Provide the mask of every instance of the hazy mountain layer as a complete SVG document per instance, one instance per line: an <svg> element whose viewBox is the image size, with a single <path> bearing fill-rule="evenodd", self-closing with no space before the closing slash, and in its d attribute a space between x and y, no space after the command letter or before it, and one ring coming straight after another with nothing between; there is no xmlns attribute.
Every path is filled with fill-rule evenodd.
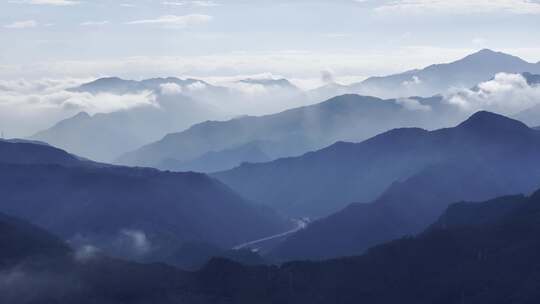
<svg viewBox="0 0 540 304"><path fill-rule="evenodd" d="M199 84L205 88L209 95L222 96L226 95L227 90L211 86L203 82L195 80L182 80L175 78L152 79L141 81L134 81L115 78L103 78L72 89L74 91L95 94L107 93L112 94L148 94L148 98L156 100L153 104L137 106L130 109L92 115L82 112L32 136L31 139L40 140L62 148L79 155L100 161L111 161L121 154L158 139L167 133L184 129L196 123L209 119L223 118L227 116L211 105L207 100L213 97L193 94L191 88Z"/></svg>
<svg viewBox="0 0 540 304"><path fill-rule="evenodd" d="M410 100L406 102L398 100L384 100L376 98L354 95L343 95L319 104L294 109L271 115L255 117L243 117L227 121L201 123L179 133L169 134L159 141L145 146L120 158L119 163L133 165L152 166L164 169L212 171L223 169L224 165L232 166L251 160L260 161L262 153L269 159L298 155L327 146L341 140L348 141L360 141L392 128L406 126L418 126L429 128L444 126L451 123L463 114L441 102L441 97ZM224 159L223 164L218 164L209 168L202 164L195 166L188 165L199 162L207 153L212 153L214 159ZM257 142L258 152L245 154L245 148L237 149L253 143ZM411 103L417 108L410 108ZM235 157L231 151L236 151Z"/></svg>
<svg viewBox="0 0 540 304"><path fill-rule="evenodd" d="M49 146L0 142L0 177L2 202L0 212L26 219L53 232L77 246L93 245L115 255L143 260L174 260L173 252L184 242L196 241L210 243L223 248L229 248L240 243L288 230L288 225L271 212L251 205L231 190L216 180L202 174L161 172L154 169L144 169L108 166L79 160L66 152Z"/></svg>
<svg viewBox="0 0 540 304"><path fill-rule="evenodd" d="M540 135L520 122L485 112L480 112L455 128L443 129L431 132L420 129L398 129L387 132L358 144L341 142L324 149L298 157L281 159L272 162L259 164L246 164L234 169L214 175L248 199L270 206L288 215L303 216L323 216L335 212L351 202L369 202L375 200L393 183L407 180L426 170L452 162L460 166L478 161L478 166L486 164L495 170L506 165L518 171L523 165L525 170L535 170L530 165L537 161L537 155L532 152L540 151ZM531 184L514 182L508 185L508 190L522 190L509 187L517 184L522 187ZM508 193L509 192L492 192L492 196Z"/></svg>

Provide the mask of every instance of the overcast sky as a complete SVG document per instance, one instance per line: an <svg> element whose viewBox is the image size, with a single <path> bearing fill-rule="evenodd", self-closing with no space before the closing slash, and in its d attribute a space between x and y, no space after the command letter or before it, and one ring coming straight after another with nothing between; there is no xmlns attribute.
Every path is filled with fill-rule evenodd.
<svg viewBox="0 0 540 304"><path fill-rule="evenodd" d="M540 61L540 2L533 0L480 0L476 1L456 0L381 0L218 0L212 1L146 0L2 0L0 6L0 79L119 76L136 79L155 76L173 76L222 77L268 73L295 79L319 78L321 71L329 70L345 83L372 75L384 74L456 59L481 48L490 48L511 53L533 62Z"/></svg>

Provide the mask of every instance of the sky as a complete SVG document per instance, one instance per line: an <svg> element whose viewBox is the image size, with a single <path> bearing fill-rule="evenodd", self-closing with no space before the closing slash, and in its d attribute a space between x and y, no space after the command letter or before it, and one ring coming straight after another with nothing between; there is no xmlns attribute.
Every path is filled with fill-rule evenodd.
<svg viewBox="0 0 540 304"><path fill-rule="evenodd" d="M278 75L294 80L299 85L314 86L323 72L331 72L339 82L350 83L374 75L382 75L457 59L482 48L489 48L514 54L533 62L540 61L540 2L535 0L480 0L476 1L408 0L213 0L188 1L171 0L1 0L0 7L0 80L59 78L94 78L102 76L118 76L134 79L162 76L195 77L214 79L261 74Z"/></svg>
<svg viewBox="0 0 540 304"><path fill-rule="evenodd" d="M433 64L453 61L484 48L511 53L531 62L540 62L540 0L293 0L8 0L0 0L0 126L0 130L12 137L28 136L78 112L105 113L153 103L152 97L144 94L133 96L111 96L74 93L66 89L100 77L113 76L137 80L154 77L198 78L214 84L232 83L236 80L249 77L286 78L302 89L311 89L326 83L331 79L343 84L358 82L370 76L386 75ZM470 92L462 95L474 99L478 105L486 104L483 99ZM508 91L496 91L502 101L509 96ZM499 79L508 82L520 84L518 80ZM537 96L536 92L525 96Z"/></svg>

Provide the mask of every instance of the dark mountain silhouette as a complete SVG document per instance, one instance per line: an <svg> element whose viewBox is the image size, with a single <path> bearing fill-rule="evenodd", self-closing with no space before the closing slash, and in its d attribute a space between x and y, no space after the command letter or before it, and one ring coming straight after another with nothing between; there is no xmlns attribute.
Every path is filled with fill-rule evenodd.
<svg viewBox="0 0 540 304"><path fill-rule="evenodd" d="M318 262L292 262L277 266L246 266L224 259L214 259L198 272L184 272L159 264L146 265L126 262L101 256L70 259L69 251L53 238L42 233L15 232L18 228L0 218L0 246L11 249L17 241L26 244L23 250L16 251L16 257L31 257L36 263L13 268L13 258L6 258L5 252L0 253L1 274L11 274L9 285L0 285L3 290L0 297L14 304L33 303L37 300L55 303L238 303L381 303L480 303L535 303L540 299L537 257L540 253L540 221L540 192L529 197L508 196L481 203L462 203L451 205L438 221L418 236L399 239L370 249L364 255ZM46 259L37 258L34 249L39 247L54 248ZM47 279L48 285L35 284Z"/></svg>
<svg viewBox="0 0 540 304"><path fill-rule="evenodd" d="M170 257L166 259L167 263L185 270L194 271L198 270L204 266L212 259L217 257L224 258L246 265L264 265L269 263L262 258L259 254L248 249L232 250L234 249L223 249L211 244L198 242L185 242L175 251L173 251Z"/></svg>
<svg viewBox="0 0 540 304"><path fill-rule="evenodd" d="M0 268L12 265L16 265L29 258L39 256L44 258L54 256L66 255L71 250L63 241L47 232L24 221L0 213L0 242L2 250L0 252Z"/></svg>
<svg viewBox="0 0 540 304"><path fill-rule="evenodd" d="M83 161L61 150L49 146L21 143L0 142L0 177L2 202L0 211L32 222L79 246L90 244L101 248L110 254L142 260L163 260L184 242L195 241L211 243L223 248L230 248L234 245L287 230L289 226L270 211L254 207L221 183L203 174L162 172L153 169L118 167Z"/></svg>
<svg viewBox="0 0 540 304"><path fill-rule="evenodd" d="M162 264L145 265L108 258L97 253L93 254L74 251L58 239L45 231L20 220L0 215L0 296L0 302L14 304L49 303L104 303L109 304L132 303L177 303L186 298L192 303L208 303L204 295L188 294L185 287L189 274Z"/></svg>
<svg viewBox="0 0 540 304"><path fill-rule="evenodd" d="M414 144L406 145L396 140L397 133L402 139L409 130L396 130L368 141L363 145L379 141L387 142L399 154L413 153L416 158L404 159L398 155L390 154L379 148L377 155L362 163L376 163L380 166L374 172L364 165L353 168L364 168L378 178L385 169L380 159L386 159L391 168L400 168L408 164L408 176L402 175L387 181L391 185L370 204L353 204L333 215L315 222L306 229L290 237L274 251L274 255L283 259L314 259L357 254L371 246L408 234L418 233L433 221L451 202L463 200L483 200L506 194L519 193L529 193L540 185L540 169L535 164L539 161L540 143L540 132L529 128L520 122L498 115L487 112L479 112L455 128L444 129L431 132L417 131ZM331 189L335 192L337 197L345 192L353 192L354 187L344 188L329 188L329 181L325 184L314 184L316 188ZM309 176L318 175L311 171ZM408 138L407 143L414 142ZM288 175L296 175L294 171ZM333 203L328 199L327 204Z"/></svg>
<svg viewBox="0 0 540 304"><path fill-rule="evenodd" d="M350 91L358 93L384 97L388 98L392 97L415 96L431 96L439 93L444 92L453 87L470 88L481 82L489 80L496 74L501 72L512 73L522 73L527 72L540 74L540 64L529 63L515 56L486 49L480 51L453 62L444 64L437 64L431 65L423 69L417 69L398 74L380 77L371 77L362 82L350 85Z"/></svg>
<svg viewBox="0 0 540 304"><path fill-rule="evenodd" d="M103 165L89 161L47 144L39 142L16 139L9 140L0 140L0 163L25 164L25 165L36 164L53 164L67 166L94 166Z"/></svg>
<svg viewBox="0 0 540 304"><path fill-rule="evenodd" d="M440 116L434 119L437 111L447 111L447 106L441 103L441 97L413 100L417 105L426 107L427 110L409 108L406 103L396 100L382 100L377 98L354 95L343 95L319 104L294 109L271 115L256 117L243 117L227 121L215 121L198 124L182 132L167 135L161 140L124 155L117 161L122 164L152 166L164 169L184 170L191 169L205 171L205 166L183 166L178 164L187 164L200 158L207 153L236 149L254 142L265 142L263 146L259 145L260 152L272 159L289 156L300 155L306 152L324 147L340 140L351 141L360 141L392 128L406 126L419 126L429 128L444 126L454 123L455 115ZM239 149L237 156L227 155L225 164L233 166L250 159L241 160L244 149ZM227 160L239 160L235 163Z"/></svg>
<svg viewBox="0 0 540 304"><path fill-rule="evenodd" d="M246 267L223 260L215 260L200 273L207 288L229 298L235 303L263 302L274 303L533 303L540 299L536 257L540 252L539 231L540 197L538 193L530 197L507 197L483 203L464 203L451 207L438 223L417 237L404 238L371 249L362 256L318 262L294 262L285 264L279 268L260 268ZM222 285L223 281L229 282L226 288Z"/></svg>

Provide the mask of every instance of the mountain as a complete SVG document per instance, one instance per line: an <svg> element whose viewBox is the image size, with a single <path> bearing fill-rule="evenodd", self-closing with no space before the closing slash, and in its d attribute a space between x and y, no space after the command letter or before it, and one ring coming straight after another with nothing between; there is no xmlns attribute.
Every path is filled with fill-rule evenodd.
<svg viewBox="0 0 540 304"><path fill-rule="evenodd" d="M193 124L209 119L224 118L228 116L212 103L219 98L226 98L227 92L226 88L215 87L199 80L190 79L184 80L172 77L151 79L141 81L125 80L118 78L102 78L69 90L76 92L82 92L99 96L99 94L113 94L121 96L125 94L146 94L152 103L109 113L98 113L91 115L83 112L59 122L50 128L34 134L30 139L42 141L60 147L78 155L99 161L109 162L123 153L137 148L149 142L155 141L165 134L187 128Z"/></svg>
<svg viewBox="0 0 540 304"><path fill-rule="evenodd" d="M479 201L506 194L529 193L540 185L540 169L534 165L540 159L540 133L515 120L487 112L479 112L457 127L429 132L425 131L395 130L359 145L355 153L361 162L355 164L349 163L351 170L366 172L371 179L352 179L359 182L347 187L336 188L330 179L323 184L320 180L312 182L312 187L334 193L338 202L344 195L362 191L361 184L370 188L372 183L384 181L380 177L386 178L387 188L369 203L352 204L336 213L313 223L305 229L292 236L274 250L273 255L281 259L317 259L358 254L371 246L406 235L420 232L432 222L452 202L464 200ZM408 168L407 174L395 175L392 180L383 175L389 168ZM320 173L311 171L300 178L297 171L286 173L301 180ZM370 148L378 154L363 160L361 155ZM334 173L330 176L342 176L351 179L349 171ZM387 151L372 142L387 142ZM395 138L405 138L409 132L406 145ZM371 170L370 163L378 164L376 170ZM325 204L334 203L328 199Z"/></svg>
<svg viewBox="0 0 540 304"><path fill-rule="evenodd" d="M107 77L105 78L100 78L94 81L81 85L67 90L77 92L86 92L94 94L103 93L112 93L121 95L124 94L148 91L159 91L164 84L173 84L177 85L181 88L185 88L194 85L201 85L207 87L211 85L201 80L193 79L181 79L174 77L145 79L140 81L130 80L126 80L116 77ZM213 89L221 89L216 87Z"/></svg>
<svg viewBox="0 0 540 304"><path fill-rule="evenodd" d="M522 304L535 303L540 299L537 257L540 253L540 242L537 237L540 232L540 191L530 196L507 196L480 203L462 203L451 205L436 222L418 236L399 239L370 249L364 255L318 262L292 262L277 266L247 266L224 259L214 259L197 272L186 272L161 264L141 264L109 258L98 253L72 251L60 241L40 229L18 220L0 215L0 280L0 301L11 304L48 303L105 303L109 304L164 303L210 304L215 303L335 303L339 304L358 303L426 303L517 303Z"/></svg>
<svg viewBox="0 0 540 304"><path fill-rule="evenodd" d="M207 266L201 275L209 290L231 298L231 302L238 303L262 302L273 303L440 303L536 303L540 297L538 290L540 279L538 273L536 257L540 252L539 232L540 197L538 193L530 197L506 197L482 203L469 203L451 207L447 213L442 216L440 221L418 236L400 239L372 248L365 255L319 262L295 262L287 263L278 268L267 267L261 268L247 267L221 260L216 260ZM228 282L227 286L221 285L224 281Z"/></svg>
<svg viewBox="0 0 540 304"><path fill-rule="evenodd" d="M245 164L237 168L214 174L217 178L237 191L246 198L272 207L290 216L322 216L330 214L353 202L369 202L374 200L394 182L406 180L426 168L454 159L467 161L479 158L488 146L494 146L493 153L500 157L504 155L506 147L516 146L516 149L535 149L540 143L535 132L519 122L486 112L479 112L457 127L429 132L425 130L416 128L398 129L387 132L360 143L339 142L324 149L297 157L280 159L268 163L256 164ZM502 130L503 126L510 125L510 130L493 134L488 131L477 133L484 128L485 123L495 130ZM531 138L530 142L517 142L512 137L521 138L521 136ZM472 124L472 128L465 127Z"/></svg>
<svg viewBox="0 0 540 304"><path fill-rule="evenodd" d="M254 141L235 147L215 152L208 152L195 159L184 162L180 162L173 159L168 159L163 161L156 166L159 168L165 168L176 171L216 172L225 170L236 167L239 164L247 162L250 163L256 163L269 161L272 159L264 152L272 149L272 142L268 142Z"/></svg>
<svg viewBox="0 0 540 304"><path fill-rule="evenodd" d="M431 65L423 69L417 69L398 74L379 77L372 77L358 83L349 86L349 92L377 96L384 98L392 98L408 96L431 96L436 94L445 92L451 88L470 88L481 82L487 81L492 78L495 74L502 72L511 73L519 73L528 72L538 74L540 73L540 64L530 63L515 56L486 49L480 51L453 62L442 64L437 64Z"/></svg>
<svg viewBox="0 0 540 304"><path fill-rule="evenodd" d="M201 163L200 158L211 152L215 160L221 158L226 160L222 165L218 164L212 166L211 170L229 168L250 160L260 161L264 158L271 159L298 155L330 145L337 141L360 141L379 133L396 127L415 126L430 128L445 126L451 124L462 115L457 109L451 108L441 102L441 96L425 99L420 98L407 100L384 100L372 97L353 95L343 95L315 105L297 108L270 115L260 116L246 116L226 121L210 121L195 125L182 132L169 134L160 140L124 155L117 160L121 164L156 167L162 169L208 171L204 164L193 167L193 163ZM243 158L245 152L254 142L258 142L256 154L248 153L249 159ZM437 112L445 112L444 116L437 116Z"/></svg>
<svg viewBox="0 0 540 304"><path fill-rule="evenodd" d="M528 84L532 86L536 85L540 85L540 75L536 74L526 73L522 73L522 76L526 79Z"/></svg>
<svg viewBox="0 0 540 304"><path fill-rule="evenodd" d="M95 163L79 159L61 150L49 146L21 143L0 142L0 196L2 200L0 211L29 221L46 229L77 247L90 245L100 248L109 254L144 261L174 259L171 255L182 243L195 241L209 243L221 248L231 248L240 243L286 231L289 225L268 210L253 206L221 183L203 174L162 172L154 169L119 167Z"/></svg>
<svg viewBox="0 0 540 304"><path fill-rule="evenodd" d="M66 244L47 232L26 222L0 214L0 295L0 302L14 304L49 303L79 303L83 304L100 303L112 304L127 303L179 303L188 298L191 303L196 303L205 297L203 295L187 294L182 287L190 277L188 273L160 264L140 264L109 258L93 251L76 251L69 248Z"/></svg>
<svg viewBox="0 0 540 304"><path fill-rule="evenodd" d="M68 153L62 150L43 143L16 139L10 140L0 140L0 163L8 162L14 164L28 165L35 164L43 164L43 163L67 166L96 165L98 164L90 162Z"/></svg>

